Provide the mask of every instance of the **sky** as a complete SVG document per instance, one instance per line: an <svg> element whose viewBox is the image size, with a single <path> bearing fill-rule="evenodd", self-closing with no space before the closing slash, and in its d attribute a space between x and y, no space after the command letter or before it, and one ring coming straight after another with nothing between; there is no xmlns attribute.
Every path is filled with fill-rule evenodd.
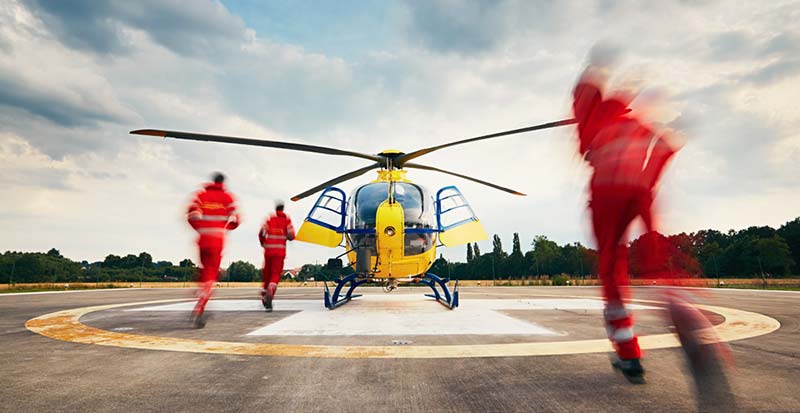
<svg viewBox="0 0 800 413"><path fill-rule="evenodd" d="M236 259L262 264L256 233L277 199L285 200L332 177L365 166L364 160L270 149L129 135L130 129L157 128L300 142L375 154L389 148L407 151L459 139L571 117L569 95L593 50L605 50L616 58L611 83L641 90L637 101L659 109L651 113L652 122L679 131L686 142L662 180L658 205L663 233L769 225L776 227L800 215L800 112L795 107L800 83L800 2L626 1L429 0L425 1L242 1L114 0L104 1L8 0L0 2L0 158L3 193L0 205L0 251L45 251L54 247L73 260L102 260L106 255L148 252L157 260L195 259L194 234L183 218L190 196L215 170L223 171L243 213L243 225L229 236L223 266ZM509 251L513 233L518 231L525 251L537 234L561 243L593 244L586 207L589 171L576 155L575 129L567 127L445 149L417 160L526 192L528 197L514 196L453 177L415 169L408 177L431 189L456 184L462 191L490 234L499 234ZM343 251L295 242L289 247L286 267L322 261ZM315 201L313 196L286 207L298 227ZM446 259L465 261L465 247L441 248ZM367 176L339 185L348 192L372 178ZM479 243L482 251L491 251L491 240Z"/></svg>

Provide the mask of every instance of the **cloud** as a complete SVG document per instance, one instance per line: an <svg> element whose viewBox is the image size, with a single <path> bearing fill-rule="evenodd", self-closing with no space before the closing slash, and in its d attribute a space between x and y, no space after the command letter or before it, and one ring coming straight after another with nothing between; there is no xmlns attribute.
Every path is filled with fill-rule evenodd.
<svg viewBox="0 0 800 413"><path fill-rule="evenodd" d="M776 83L785 79L795 77L800 74L800 59L792 59L790 60L782 60L771 63L745 76L743 80L751 82L760 85L766 85Z"/></svg>
<svg viewBox="0 0 800 413"><path fill-rule="evenodd" d="M122 108L105 105L104 99L99 95L78 85L72 85L77 87L72 87L50 83L44 84L37 82L40 80L0 69L0 105L6 105L47 119L60 125L69 127L83 125L93 122L120 122L129 118Z"/></svg>
<svg viewBox="0 0 800 413"><path fill-rule="evenodd" d="M445 1L429 1L409 2L410 19L408 30L409 34L420 41L423 46L435 51L462 53L469 54L490 51L505 39L508 25L504 2L480 1Z"/></svg>
<svg viewBox="0 0 800 413"><path fill-rule="evenodd" d="M65 2L56 0L32 0L29 8L47 24L63 43L73 48L104 54L116 54L129 52L134 46L127 29L142 30L159 44L177 53L192 56L212 54L243 41L246 36L244 24L240 18L232 15L217 1L189 3L176 0L154 0L138 1L112 0L99 3L91 0L81 0Z"/></svg>
<svg viewBox="0 0 800 413"><path fill-rule="evenodd" d="M748 59L752 56L757 46L758 40L750 33L742 30L730 31L718 34L714 36L710 39L710 58L714 60Z"/></svg>
<svg viewBox="0 0 800 413"><path fill-rule="evenodd" d="M664 195L675 230L689 231L718 224L747 226L761 221L754 208L737 215L736 202L752 205L795 200L787 194L796 187L798 116L789 104L796 93L796 38L789 18L797 6L775 13L771 4L677 3L532 2L512 0L496 2L465 1L407 2L402 6L379 7L382 34L361 45L357 39L370 37L373 26L353 25L345 12L330 29L350 41L346 58L326 46L333 41L301 41L328 35L298 15L317 21L329 18L311 6L280 23L294 30L295 45L271 36L270 27L252 24L277 20L233 15L220 3L128 2L113 0L104 3L4 2L0 9L0 154L11 205L0 241L0 249L46 249L58 244L72 258L102 259L105 254L149 251L158 259L178 260L195 254L182 214L189 194L214 170L224 171L246 217L243 226L231 235L225 262L241 258L258 264L261 252L253 237L275 198L285 199L328 178L364 165L359 160L250 147L127 135L130 129L155 127L319 144L369 152L390 148L407 150L570 116L569 93L591 47L602 40L621 48L619 74L634 74L653 86L662 86L673 105L673 124L686 126L689 141L666 174ZM453 183L461 188L490 233L498 233L509 246L512 232L520 232L526 247L533 235L544 234L560 242L589 241L584 192L589 171L574 154L574 129L564 128L447 149L419 159L423 163L470 175L529 193L527 198L507 196L473 183L426 171L411 171L409 177L433 190ZM290 246L289 266L325 259L333 250L300 244ZM298 225L314 202L313 197L286 206ZM464 249L442 249L446 258L464 260ZM347 192L375 175L341 185ZM715 208L726 205L730 213L721 221ZM71 242L74 233L81 234L81 243ZM145 213L145 222L128 219ZM779 220L789 209L776 209Z"/></svg>

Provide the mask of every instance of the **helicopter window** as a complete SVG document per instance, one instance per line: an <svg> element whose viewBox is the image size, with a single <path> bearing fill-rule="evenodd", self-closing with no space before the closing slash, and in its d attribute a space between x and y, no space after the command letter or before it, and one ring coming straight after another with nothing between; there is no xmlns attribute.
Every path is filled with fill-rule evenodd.
<svg viewBox="0 0 800 413"><path fill-rule="evenodd" d="M430 213L431 208L427 208L424 201L428 198L421 187L410 183L396 182L394 190L395 200L403 206L405 226L406 230L404 234L404 255L417 255L423 253L433 247L435 235L431 230L432 219ZM371 229L376 227L376 213L380 204L388 198L388 183L370 183L359 188L351 199L353 203L350 218L350 227L356 229ZM355 244L375 248L375 235L351 233L351 239Z"/></svg>
<svg viewBox="0 0 800 413"><path fill-rule="evenodd" d="M441 229L443 230L466 221L474 220L474 214L468 203L461 193L454 189L445 189L440 193L439 204L439 211Z"/></svg>
<svg viewBox="0 0 800 413"><path fill-rule="evenodd" d="M344 207L344 202L343 195L334 192L332 193L326 193L322 195L309 215L310 219L335 229L341 228L343 219L342 215Z"/></svg>
<svg viewBox="0 0 800 413"><path fill-rule="evenodd" d="M377 208L388 196L388 188L386 183L371 183L363 186L357 190L355 196L350 199L354 199L355 213L352 217L352 228L375 228Z"/></svg>

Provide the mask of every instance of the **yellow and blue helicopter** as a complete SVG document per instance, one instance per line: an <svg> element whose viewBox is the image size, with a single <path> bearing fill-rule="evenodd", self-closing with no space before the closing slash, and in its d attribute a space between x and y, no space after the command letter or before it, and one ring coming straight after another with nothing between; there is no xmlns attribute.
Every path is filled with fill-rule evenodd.
<svg viewBox="0 0 800 413"><path fill-rule="evenodd" d="M460 140L407 153L396 150L385 150L375 155L306 144L152 129L134 130L132 134L248 145L362 158L371 161L369 165L329 180L291 198L293 202L321 191L322 192L298 231L297 240L329 247L344 247L346 252L327 262L330 267L342 267L341 257L346 255L355 272L336 281L336 286L332 294L325 283L324 303L327 308L334 309L359 296L353 293L358 286L370 281L383 283L385 291L391 291L403 283L420 283L430 287L434 293L427 294L451 309L458 307L458 280L451 294L447 285L450 280L428 272L436 257L437 244L450 247L487 239L487 234L465 198L455 186L446 186L432 195L423 187L406 178L406 169L418 169L439 172L459 177L516 195L525 195L520 192L465 175L409 161L431 152L461 144L575 123L574 118ZM376 179L355 189L349 198L335 185L360 176L372 170L378 170Z"/></svg>

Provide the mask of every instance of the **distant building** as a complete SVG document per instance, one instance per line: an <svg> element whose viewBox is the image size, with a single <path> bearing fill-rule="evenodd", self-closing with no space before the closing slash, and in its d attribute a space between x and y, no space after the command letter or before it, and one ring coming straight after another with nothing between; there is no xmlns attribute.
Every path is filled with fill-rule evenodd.
<svg viewBox="0 0 800 413"><path fill-rule="evenodd" d="M296 280L301 270L301 268L293 268L291 269L284 269L282 272L282 278L285 279L289 279Z"/></svg>

